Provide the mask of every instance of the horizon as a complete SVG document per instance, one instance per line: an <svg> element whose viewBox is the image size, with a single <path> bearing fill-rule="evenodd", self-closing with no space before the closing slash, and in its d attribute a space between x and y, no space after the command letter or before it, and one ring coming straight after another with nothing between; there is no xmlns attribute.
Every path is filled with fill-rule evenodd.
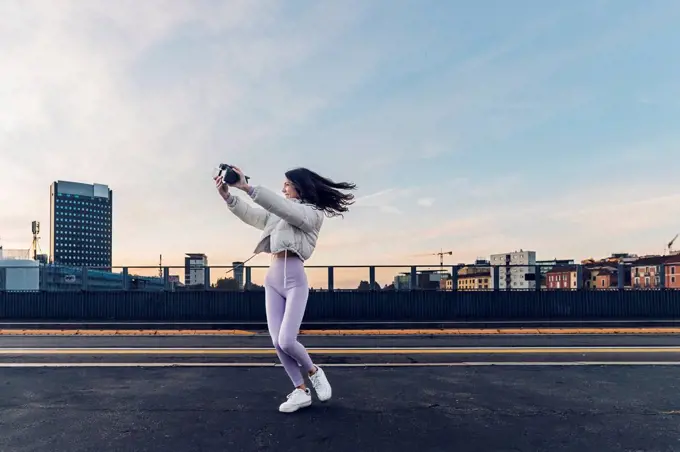
<svg viewBox="0 0 680 452"><path fill-rule="evenodd" d="M494 7L426 0L399 2L388 9L366 2L298 2L285 5L269 1L217 4L206 1L125 3L115 8L110 3L65 1L58 5L32 1L0 4L8 26L0 31L0 53L10 56L0 74L0 97L9 108L0 112L0 244L9 250L30 248L32 220L41 221L41 250L49 251L49 186L56 180L106 184L113 192L113 266L155 266L159 259L182 266L186 252L205 253L212 265L248 260L260 234L230 214L214 189L210 171L220 162L236 164L257 183L279 192L286 169L305 165L332 179L355 181L357 201L343 219L326 219L309 265L402 264L439 267L437 251L453 251L447 266L521 249L536 251L538 260L600 258L623 252L645 255L663 254L665 245L680 231L680 132L674 119L680 117L680 63L670 52L680 41L679 2L577 1L557 6L531 0L513 3L491 2ZM252 265L267 265L270 256L253 258Z"/></svg>

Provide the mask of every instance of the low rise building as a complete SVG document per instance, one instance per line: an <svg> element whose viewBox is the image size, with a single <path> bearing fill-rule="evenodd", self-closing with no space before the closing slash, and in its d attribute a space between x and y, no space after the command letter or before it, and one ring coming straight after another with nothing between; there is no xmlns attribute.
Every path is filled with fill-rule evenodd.
<svg viewBox="0 0 680 452"><path fill-rule="evenodd" d="M473 273L463 274L458 276L458 284L457 286L458 290L488 290L492 288L492 280L491 271L488 269L481 269Z"/></svg>
<svg viewBox="0 0 680 452"><path fill-rule="evenodd" d="M578 269L576 265L562 265L554 267L546 273L546 289L551 290L568 289L573 290L577 289Z"/></svg>
<svg viewBox="0 0 680 452"><path fill-rule="evenodd" d="M604 267L596 271L595 282L593 289L597 289L602 290L614 288L618 287L618 269Z"/></svg>
<svg viewBox="0 0 680 452"><path fill-rule="evenodd" d="M680 289L680 254L676 254L668 257L668 259L664 262L666 279L665 284L665 288Z"/></svg>
<svg viewBox="0 0 680 452"><path fill-rule="evenodd" d="M491 255L490 265L494 267L498 267L499 273L499 290L506 290L510 289L519 290L535 289L537 281L540 285L540 276L535 275L536 257L535 251L527 251L521 250L515 252Z"/></svg>
<svg viewBox="0 0 680 452"><path fill-rule="evenodd" d="M668 256L660 256L648 256L638 259L631 264L631 277L632 287L638 289L650 289L660 287L661 277L660 272L661 266L668 258Z"/></svg>
<svg viewBox="0 0 680 452"><path fill-rule="evenodd" d="M437 270L421 270L416 272L416 284L414 288L413 286L410 272L403 272L395 276L393 282L394 288L397 290L425 289L440 289L442 280L450 279L450 274Z"/></svg>

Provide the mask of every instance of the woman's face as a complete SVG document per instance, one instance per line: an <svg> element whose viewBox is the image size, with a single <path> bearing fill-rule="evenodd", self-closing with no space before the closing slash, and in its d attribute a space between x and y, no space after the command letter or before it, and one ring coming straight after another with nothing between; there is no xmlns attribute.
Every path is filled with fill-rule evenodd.
<svg viewBox="0 0 680 452"><path fill-rule="evenodd" d="M286 198L291 199L297 199L299 196L292 183L287 179L284 182L282 190Z"/></svg>

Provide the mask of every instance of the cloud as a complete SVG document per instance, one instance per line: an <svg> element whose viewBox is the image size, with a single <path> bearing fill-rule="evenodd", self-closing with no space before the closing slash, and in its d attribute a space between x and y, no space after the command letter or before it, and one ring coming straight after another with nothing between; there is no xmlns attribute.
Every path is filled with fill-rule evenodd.
<svg viewBox="0 0 680 452"><path fill-rule="evenodd" d="M395 187L381 190L372 194L361 196L356 198L353 208L366 209L374 209L381 213L392 214L403 214L403 210L397 206L409 196L416 191L416 187L406 188L393 188Z"/></svg>
<svg viewBox="0 0 680 452"><path fill-rule="evenodd" d="M194 249L197 238L188 232L203 227L219 205L209 179L213 164L230 158L247 168L276 157L266 151L266 144L300 126L330 102L346 80L340 71L333 82L313 90L289 79L340 37L363 14L361 4L316 3L298 13L293 27L281 5L271 1L193 2L151 0L144 3L125 1L112 8L110 3L66 1L48 5L38 1L3 2L0 12L10 29L3 27L0 51L7 59L0 76L0 103L12 107L0 110L0 193L3 207L0 217L4 237L21 244L25 236L23 228L7 227L40 219L48 226L48 185L56 179L106 183L114 190L114 259L136 258L177 246ZM264 178L271 177L271 165L265 165ZM12 195L18 189L22 194L22 204Z"/></svg>
<svg viewBox="0 0 680 452"><path fill-rule="evenodd" d="M417 200L417 204L424 207L430 207L434 204L435 200L434 198L421 198Z"/></svg>

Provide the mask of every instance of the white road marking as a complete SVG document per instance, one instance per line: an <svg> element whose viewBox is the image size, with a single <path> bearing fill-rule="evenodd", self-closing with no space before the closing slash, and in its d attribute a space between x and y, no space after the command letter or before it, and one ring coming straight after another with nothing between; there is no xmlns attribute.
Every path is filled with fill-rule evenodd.
<svg viewBox="0 0 680 452"><path fill-rule="evenodd" d="M626 362L606 361L593 361L591 362L462 362L440 363L325 363L322 367L346 367L350 368L373 367L491 367L495 366L510 367L516 366L529 367L590 366L680 366L680 361L630 361ZM216 367L220 368L239 367L282 367L277 363L214 363L161 362L147 363L142 362L136 363L103 363L99 362L85 363L0 363L0 368L134 368L156 368L179 367Z"/></svg>

